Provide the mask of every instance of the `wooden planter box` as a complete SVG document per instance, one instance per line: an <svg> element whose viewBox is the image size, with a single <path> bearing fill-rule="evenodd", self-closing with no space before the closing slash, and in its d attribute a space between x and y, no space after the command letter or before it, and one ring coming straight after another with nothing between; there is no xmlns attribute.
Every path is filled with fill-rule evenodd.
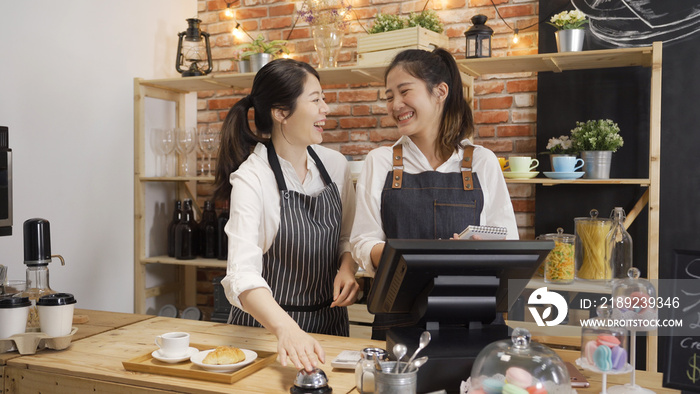
<svg viewBox="0 0 700 394"><path fill-rule="evenodd" d="M449 48L449 39L446 35L434 32L421 27L413 27L399 30L367 35L359 37L357 42L358 62L358 66L388 65L396 54L407 49L422 49L430 51L436 47Z"/></svg>

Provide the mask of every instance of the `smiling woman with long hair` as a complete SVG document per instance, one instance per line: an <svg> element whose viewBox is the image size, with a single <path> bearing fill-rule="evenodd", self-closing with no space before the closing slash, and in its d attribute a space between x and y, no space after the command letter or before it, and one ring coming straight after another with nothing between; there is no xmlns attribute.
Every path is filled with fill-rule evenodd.
<svg viewBox="0 0 700 394"><path fill-rule="evenodd" d="M321 146L323 127L329 109L324 100L318 73L308 64L290 59L278 59L267 64L255 76L251 93L232 107L224 122L215 183L217 198L230 199L230 218L225 228L228 236L227 276L221 281L227 297L233 306L228 323L251 326L263 326L277 336L280 361L285 366L288 358L299 369L313 370L319 360L324 363L325 354L320 344L306 333L318 333L347 336L349 332L347 306L355 301L359 287L355 279L356 265L350 255L349 237L354 211L354 191L346 158L338 152ZM251 108L254 112L255 132L249 126L248 113Z"/></svg>

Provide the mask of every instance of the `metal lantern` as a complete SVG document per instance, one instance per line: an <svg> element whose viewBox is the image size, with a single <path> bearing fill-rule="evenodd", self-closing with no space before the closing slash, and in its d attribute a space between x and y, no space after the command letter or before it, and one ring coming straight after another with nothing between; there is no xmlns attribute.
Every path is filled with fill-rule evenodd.
<svg viewBox="0 0 700 394"><path fill-rule="evenodd" d="M187 18L188 26L187 31L178 33L179 39L177 52L176 69L184 77L206 75L212 71L211 52L209 37L209 33L201 31L199 26L202 20L195 18Z"/></svg>
<svg viewBox="0 0 700 394"><path fill-rule="evenodd" d="M471 20L474 25L464 33L466 37L466 58L476 58L491 57L491 43L493 32L493 30L485 24L488 18L484 15L479 14L472 17Z"/></svg>

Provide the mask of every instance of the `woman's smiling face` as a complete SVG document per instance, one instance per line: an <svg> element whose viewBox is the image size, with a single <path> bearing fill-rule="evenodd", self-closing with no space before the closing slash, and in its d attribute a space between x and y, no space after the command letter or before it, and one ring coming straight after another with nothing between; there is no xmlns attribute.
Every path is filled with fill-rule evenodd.
<svg viewBox="0 0 700 394"><path fill-rule="evenodd" d="M286 137L290 143L306 146L313 144L320 144L323 139L322 134L326 119L326 115L329 111L329 106L324 102L324 97L320 83L313 75L307 74L304 86L304 92L296 99L296 107L294 113L283 121L284 126L283 129Z"/></svg>
<svg viewBox="0 0 700 394"><path fill-rule="evenodd" d="M425 82L406 72L403 67L397 66L388 73L386 80L386 93L388 114L394 119L401 135L436 138L439 128L444 101L440 99L436 92L437 88L430 92Z"/></svg>

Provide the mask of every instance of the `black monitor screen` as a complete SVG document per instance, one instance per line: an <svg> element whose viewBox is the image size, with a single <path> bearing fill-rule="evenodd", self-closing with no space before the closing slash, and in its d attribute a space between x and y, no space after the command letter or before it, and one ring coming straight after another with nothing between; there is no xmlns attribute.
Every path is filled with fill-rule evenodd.
<svg viewBox="0 0 700 394"><path fill-rule="evenodd" d="M511 303L524 289L526 281L514 281L509 284L509 279L530 279L539 265L554 246L553 241L490 240L486 241L464 240L411 240L389 239L385 245L368 299L368 308L371 313L413 313L420 319L430 310L428 320L435 321L457 323L467 320L478 320L492 316L496 311L505 312L510 308L508 292L512 292Z"/></svg>

